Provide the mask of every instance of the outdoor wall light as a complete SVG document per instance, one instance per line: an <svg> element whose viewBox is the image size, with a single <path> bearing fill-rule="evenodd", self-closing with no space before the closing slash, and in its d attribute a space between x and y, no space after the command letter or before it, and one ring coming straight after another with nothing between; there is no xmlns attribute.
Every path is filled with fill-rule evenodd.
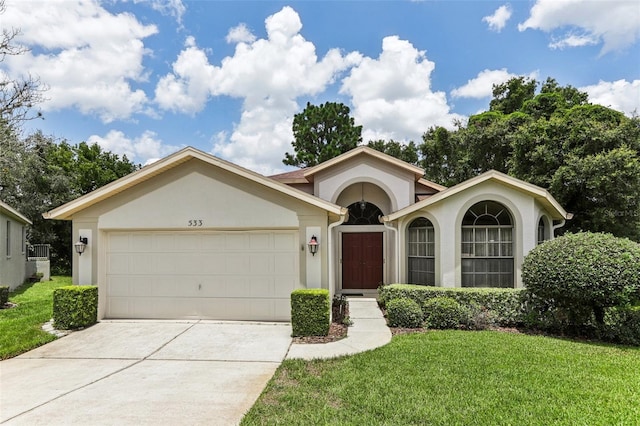
<svg viewBox="0 0 640 426"><path fill-rule="evenodd" d="M74 244L75 251L81 256L85 249L88 243L88 238L86 237L82 237L82 235L79 239L79 241Z"/></svg>
<svg viewBox="0 0 640 426"><path fill-rule="evenodd" d="M314 257L317 252L319 244L315 235L314 236L313 235L308 243L309 251Z"/></svg>

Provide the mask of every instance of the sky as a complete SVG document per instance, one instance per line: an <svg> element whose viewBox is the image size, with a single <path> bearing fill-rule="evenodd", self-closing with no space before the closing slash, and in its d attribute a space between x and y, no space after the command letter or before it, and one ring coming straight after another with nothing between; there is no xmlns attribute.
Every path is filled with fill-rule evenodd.
<svg viewBox="0 0 640 426"><path fill-rule="evenodd" d="M0 64L0 71L10 78L33 75L49 88L40 107L45 119L26 122L25 132L40 130L46 135L75 144L87 140L144 166L189 145L265 175L292 170L281 162L286 152L292 152L292 117L303 110L307 103L341 102L348 106L357 125L363 125L363 140L421 141L422 134L435 125L454 129L454 124L488 108L493 86L516 76L532 77L541 82L550 77L589 93L589 100L632 115L640 111L640 2L607 0L460 1L312 1L60 0L6 0L6 11L0 17L1 29L20 29L16 42L29 49L27 54L6 57Z"/></svg>

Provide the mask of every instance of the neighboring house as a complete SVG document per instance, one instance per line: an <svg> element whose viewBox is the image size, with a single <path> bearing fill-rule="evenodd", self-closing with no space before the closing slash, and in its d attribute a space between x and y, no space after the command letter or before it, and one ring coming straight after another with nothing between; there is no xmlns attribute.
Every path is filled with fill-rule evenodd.
<svg viewBox="0 0 640 426"><path fill-rule="evenodd" d="M74 257L73 273L74 283L99 285L99 318L201 318L247 320L290 320L290 291L299 288L328 288L331 294L373 294L380 283L406 282L450 287L469 286L520 287L523 257L541 241L552 238L554 229L563 225L570 215L543 189L492 170L449 189L422 178L424 170L366 147L360 147L317 166L269 177L265 177L192 148L185 149L45 214L45 218L72 220L74 239L87 238L84 254ZM311 241L317 242L317 254L311 254Z"/></svg>
<svg viewBox="0 0 640 426"><path fill-rule="evenodd" d="M26 226L33 224L27 218L5 203L0 200L0 285L10 287L10 289L14 289L25 282L26 276L26 263L27 257L26 234Z"/></svg>

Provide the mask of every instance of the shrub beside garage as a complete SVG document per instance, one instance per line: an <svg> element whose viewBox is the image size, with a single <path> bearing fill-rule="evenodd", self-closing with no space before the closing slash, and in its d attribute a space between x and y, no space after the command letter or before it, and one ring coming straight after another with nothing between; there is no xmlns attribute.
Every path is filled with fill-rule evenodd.
<svg viewBox="0 0 640 426"><path fill-rule="evenodd" d="M331 317L329 291L325 289L298 289L291 292L291 319L292 323L293 337L310 336L325 336L329 333Z"/></svg>
<svg viewBox="0 0 640 426"><path fill-rule="evenodd" d="M73 286L66 286L55 289L53 295L53 313L54 327L58 329L76 329L90 326L97 322L98 292L97 286Z"/></svg>

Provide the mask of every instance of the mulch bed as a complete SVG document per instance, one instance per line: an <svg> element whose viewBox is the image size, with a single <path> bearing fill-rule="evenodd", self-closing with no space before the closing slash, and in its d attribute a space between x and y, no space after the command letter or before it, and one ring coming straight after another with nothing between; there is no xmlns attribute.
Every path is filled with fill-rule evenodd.
<svg viewBox="0 0 640 426"><path fill-rule="evenodd" d="M327 336L315 336L293 337L293 343L315 344L322 343L328 343L340 340L347 336L347 331L348 327L346 325L337 323L333 322L335 323L331 323L329 333Z"/></svg>
<svg viewBox="0 0 640 426"><path fill-rule="evenodd" d="M348 331L348 326L342 322L331 322L329 332L327 336L313 336L293 337L293 343L312 344L318 344L334 342L346 338ZM342 314L345 318L349 318L349 308L347 303L344 308L344 312ZM340 319L336 311L334 309L333 314L333 319Z"/></svg>

